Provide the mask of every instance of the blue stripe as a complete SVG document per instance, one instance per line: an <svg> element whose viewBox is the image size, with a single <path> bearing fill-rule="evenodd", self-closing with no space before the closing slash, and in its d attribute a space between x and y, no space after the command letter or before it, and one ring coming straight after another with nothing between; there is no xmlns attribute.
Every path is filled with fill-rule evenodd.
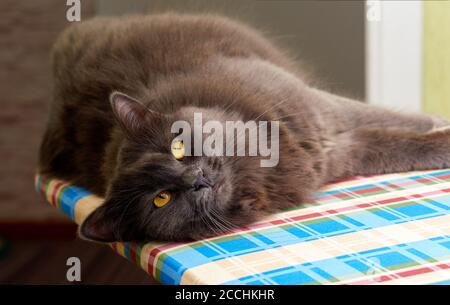
<svg viewBox="0 0 450 305"><path fill-rule="evenodd" d="M399 244L388 247L384 247L367 251L359 252L339 257L335 257L272 270L265 272L244 277L223 283L232 285L243 284L248 284L256 279L260 280L271 281L280 284L316 284L321 283L325 284L334 282L338 279L348 279L362 274L375 276L385 268L394 271L401 268L413 266L418 266L433 261L450 258L450 246L446 245L450 242L450 236L442 236L442 239L426 239L405 244ZM434 259L428 261L423 258L432 258ZM407 283L407 277L404 281Z"/></svg>
<svg viewBox="0 0 450 305"><path fill-rule="evenodd" d="M41 176L37 176L36 178L35 185L35 190L39 193L41 192L42 182L42 178Z"/></svg>
<svg viewBox="0 0 450 305"><path fill-rule="evenodd" d="M77 202L83 198L92 194L83 188L76 186L70 186L65 189L62 193L60 199L61 197L61 200L60 209L73 220L75 220L74 217L74 209L76 205Z"/></svg>
<svg viewBox="0 0 450 305"><path fill-rule="evenodd" d="M450 280L443 280L445 281L435 282L437 283L433 283L430 285L450 285Z"/></svg>
<svg viewBox="0 0 450 305"><path fill-rule="evenodd" d="M208 242L200 241L188 249L170 254L170 258L163 261L163 270L169 269L174 283L178 284L184 272L188 269L211 262L274 248L340 235L397 224L446 215L450 213L450 211L436 206L431 207L429 202L418 200L413 202L392 205L387 209L396 215L396 219L387 219L377 215L379 208L364 210L337 216L333 218L324 218L319 221L303 221L270 229L240 234L229 240ZM435 199L450 203L450 195L447 194ZM264 235L264 239L255 237ZM272 243L266 243L268 239Z"/></svg>

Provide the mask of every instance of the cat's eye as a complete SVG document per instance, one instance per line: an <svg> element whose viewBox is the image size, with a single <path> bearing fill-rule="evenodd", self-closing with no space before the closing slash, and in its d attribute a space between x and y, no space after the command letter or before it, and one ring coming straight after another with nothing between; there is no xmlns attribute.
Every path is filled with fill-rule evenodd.
<svg viewBox="0 0 450 305"><path fill-rule="evenodd" d="M166 191L163 191L159 193L153 200L154 205L159 208L164 206L171 201L172 196L170 192Z"/></svg>
<svg viewBox="0 0 450 305"><path fill-rule="evenodd" d="M172 144L171 150L172 154L177 160L182 160L185 155L185 147L183 141L179 140L180 141L174 141Z"/></svg>

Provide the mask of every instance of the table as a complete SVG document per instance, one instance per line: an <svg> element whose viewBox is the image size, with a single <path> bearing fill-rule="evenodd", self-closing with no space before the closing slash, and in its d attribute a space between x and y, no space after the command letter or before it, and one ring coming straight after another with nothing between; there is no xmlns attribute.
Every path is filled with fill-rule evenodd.
<svg viewBox="0 0 450 305"><path fill-rule="evenodd" d="M158 281L165 284L450 284L450 169L430 171L402 173L365 177L357 177L325 186L309 203L294 209L278 213L250 226L225 235L189 243L135 242L117 242L110 244L113 250L142 268ZM80 187L58 179L50 179L37 175L36 187L46 198L49 203L63 212L79 225L103 200Z"/></svg>

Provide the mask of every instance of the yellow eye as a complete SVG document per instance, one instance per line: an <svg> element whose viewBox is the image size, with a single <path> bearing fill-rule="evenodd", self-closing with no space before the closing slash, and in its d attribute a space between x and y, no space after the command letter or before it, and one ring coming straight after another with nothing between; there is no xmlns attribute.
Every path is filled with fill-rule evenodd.
<svg viewBox="0 0 450 305"><path fill-rule="evenodd" d="M164 206L171 201L172 196L170 192L164 191L162 192L160 192L153 200L154 205L159 208Z"/></svg>
<svg viewBox="0 0 450 305"><path fill-rule="evenodd" d="M172 143L171 151L173 155L177 160L181 160L185 155L185 147L183 141L176 141Z"/></svg>

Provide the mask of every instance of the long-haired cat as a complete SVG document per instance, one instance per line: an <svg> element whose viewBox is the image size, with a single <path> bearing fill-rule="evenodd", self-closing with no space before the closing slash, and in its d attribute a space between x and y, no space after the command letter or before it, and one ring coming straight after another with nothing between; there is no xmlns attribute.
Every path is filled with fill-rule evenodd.
<svg viewBox="0 0 450 305"><path fill-rule="evenodd" d="M105 198L105 203L91 214L80 227L80 234L85 238L102 242L152 239L181 240L197 239L225 232L233 228L247 225L265 215L302 204L322 185L333 180L358 175L444 168L450 163L450 132L445 129L447 121L424 115L401 114L374 107L315 89L302 78L302 72L294 61L258 32L242 24L218 16L164 15L93 19L70 27L60 36L53 49L54 93L47 129L41 145L39 171L45 175L67 179ZM225 121L279 121L279 163L273 167L260 167L261 156L188 156L178 159L170 149L175 135L171 131L171 125L178 120L192 122L194 113L201 113L204 120Z"/></svg>

